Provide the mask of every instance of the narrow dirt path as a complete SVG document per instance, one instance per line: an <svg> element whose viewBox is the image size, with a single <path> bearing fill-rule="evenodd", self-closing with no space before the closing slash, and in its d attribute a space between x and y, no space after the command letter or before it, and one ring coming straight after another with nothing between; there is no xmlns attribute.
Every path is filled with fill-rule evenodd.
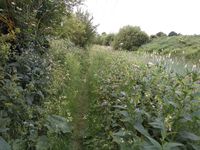
<svg viewBox="0 0 200 150"><path fill-rule="evenodd" d="M88 87L87 83L88 79L89 58L89 52L84 52L86 53L82 56L81 65L81 81L79 87L80 87L77 96L75 103L74 101L75 111L73 117L74 119L73 124L74 128L72 146L72 150L83 150L83 141L86 129L87 129L87 122L85 118L87 114L88 108Z"/></svg>

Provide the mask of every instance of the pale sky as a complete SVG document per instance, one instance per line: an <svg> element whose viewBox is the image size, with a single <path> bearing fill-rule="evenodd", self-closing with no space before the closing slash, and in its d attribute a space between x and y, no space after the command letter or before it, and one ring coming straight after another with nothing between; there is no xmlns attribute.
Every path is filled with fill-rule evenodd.
<svg viewBox="0 0 200 150"><path fill-rule="evenodd" d="M94 19L94 24L99 24L98 31L100 33L105 32L109 33L116 32L122 27L126 25L140 26L142 30L148 33L149 35L154 34L160 31L164 32L168 34L170 31L174 31L178 33L187 34L200 34L200 0L85 0L85 6L88 11L93 15Z"/></svg>

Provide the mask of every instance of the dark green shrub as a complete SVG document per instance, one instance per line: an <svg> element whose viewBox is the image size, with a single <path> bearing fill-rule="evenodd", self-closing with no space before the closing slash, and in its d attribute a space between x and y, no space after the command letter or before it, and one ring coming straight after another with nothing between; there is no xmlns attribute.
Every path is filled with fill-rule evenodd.
<svg viewBox="0 0 200 150"><path fill-rule="evenodd" d="M149 41L149 37L145 32L141 31L140 27L126 26L122 28L121 28L119 32L115 37L114 40L113 45L115 49L123 49L131 51L137 50L140 46L148 42Z"/></svg>
<svg viewBox="0 0 200 150"><path fill-rule="evenodd" d="M113 42L114 38L115 35L113 34L109 34L105 36L103 40L103 45L107 46L111 46L112 42Z"/></svg>
<svg viewBox="0 0 200 150"><path fill-rule="evenodd" d="M178 34L176 32L172 31L167 35L170 36L178 36Z"/></svg>
<svg viewBox="0 0 200 150"><path fill-rule="evenodd" d="M102 45L103 45L103 42L102 35L101 35L97 33L96 34L94 38L93 44Z"/></svg>
<svg viewBox="0 0 200 150"><path fill-rule="evenodd" d="M0 2L0 81L0 149L18 149L22 150L41 149L40 145L48 142L47 138L49 132L54 126L47 125L47 118L51 118L52 125L57 120L63 120L56 116L52 119L51 114L47 114L44 105L51 100L46 97L54 94L49 92L49 87L52 81L51 74L52 65L53 63L48 51L50 46L49 44L47 35L52 35L53 29L60 25L63 15L66 14L71 13L71 8L79 2L79 0L71 0L67 1L63 0L40 0L42 1L34 0L24 0L16 1L5 0ZM45 149L50 149L47 145Z"/></svg>
<svg viewBox="0 0 200 150"><path fill-rule="evenodd" d="M71 16L66 16L63 21L63 25L56 31L58 32L57 34L62 38L68 39L76 45L76 46L83 47L87 46L93 42L95 35L96 26L93 25L93 19L89 13L81 10L79 10L74 14L69 15Z"/></svg>
<svg viewBox="0 0 200 150"><path fill-rule="evenodd" d="M168 36L166 34L162 32L159 32L155 35L158 37Z"/></svg>

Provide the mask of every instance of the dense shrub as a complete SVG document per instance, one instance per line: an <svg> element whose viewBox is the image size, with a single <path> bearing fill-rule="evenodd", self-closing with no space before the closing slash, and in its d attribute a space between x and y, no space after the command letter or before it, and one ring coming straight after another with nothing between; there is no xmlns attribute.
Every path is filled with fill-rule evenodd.
<svg viewBox="0 0 200 150"><path fill-rule="evenodd" d="M93 39L94 39L95 35L96 26L93 25L93 19L88 12L85 12L81 10L79 10L75 13L65 17L62 23L62 26L56 31L58 32L57 34L62 38L68 39L72 42L77 46L84 47L92 43Z"/></svg>
<svg viewBox="0 0 200 150"><path fill-rule="evenodd" d="M158 37L168 36L166 34L162 32L159 32L155 35Z"/></svg>
<svg viewBox="0 0 200 150"><path fill-rule="evenodd" d="M170 36L177 36L179 34L177 33L173 31L172 31L167 35Z"/></svg>
<svg viewBox="0 0 200 150"><path fill-rule="evenodd" d="M47 114L44 105L49 102L48 96L52 94L48 89L52 83L52 76L51 72L52 66L52 59L49 55L49 44L47 35L53 34L53 29L60 25L63 15L71 13L73 6L81 2L78 0L70 0L66 2L65 0L42 0L38 1L32 0L26 1L28 0L13 1L5 0L0 2L0 51L0 99L0 149L13 149L18 150L41 149L45 144L45 149L49 149L48 140L47 136L50 131L53 134L61 134L66 133L65 128L65 119L59 116L56 116L52 114Z"/></svg>
<svg viewBox="0 0 200 150"><path fill-rule="evenodd" d="M101 35L97 33L96 32L94 39L93 44L102 45L103 45L102 35Z"/></svg>
<svg viewBox="0 0 200 150"><path fill-rule="evenodd" d="M115 37L113 44L114 48L116 49L120 49L120 48L131 51L132 51L139 49L137 48L144 44L148 42L149 41L149 37L145 32L141 31L140 27L126 26L122 28L121 28L119 32Z"/></svg>
<svg viewBox="0 0 200 150"><path fill-rule="evenodd" d="M111 34L107 34L103 39L103 45L107 46L111 46L115 36L115 34L109 33Z"/></svg>

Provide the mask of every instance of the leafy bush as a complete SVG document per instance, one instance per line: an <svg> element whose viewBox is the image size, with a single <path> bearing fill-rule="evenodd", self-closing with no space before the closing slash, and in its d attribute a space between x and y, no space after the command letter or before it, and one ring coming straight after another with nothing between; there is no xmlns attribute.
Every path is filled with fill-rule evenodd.
<svg viewBox="0 0 200 150"><path fill-rule="evenodd" d="M103 40L103 45L107 46L111 46L114 40L115 34L107 34Z"/></svg>
<svg viewBox="0 0 200 150"><path fill-rule="evenodd" d="M158 37L168 36L166 34L162 32L159 32L155 35Z"/></svg>
<svg viewBox="0 0 200 150"><path fill-rule="evenodd" d="M172 72L168 73L163 66L151 64L147 65L135 65L134 56L130 59L130 53L126 54L122 52L116 53L101 50L96 50L92 57L94 67L91 70L94 74L91 79L90 86L93 90L90 91L90 112L88 116L89 126L85 140L86 149L95 149L95 148L112 150L113 149L141 150L158 149L156 150L189 149L194 150L199 148L200 134L199 123L200 125L199 111L200 107L199 102L200 98L199 91L200 87L199 83L200 77L198 73L194 72L187 72L186 74L182 75Z"/></svg>
<svg viewBox="0 0 200 150"><path fill-rule="evenodd" d="M76 46L85 47L91 44L92 43L95 36L96 25L95 27L92 22L93 20L93 19L88 12L85 12L81 10L78 10L75 14L71 14L70 16L65 17L63 23L62 21L62 26L58 29L57 34L62 38L68 39L69 40L75 44Z"/></svg>
<svg viewBox="0 0 200 150"><path fill-rule="evenodd" d="M103 42L102 35L101 35L97 33L96 32L94 39L93 44L102 45L103 45Z"/></svg>
<svg viewBox="0 0 200 150"><path fill-rule="evenodd" d="M149 40L149 36L138 27L128 26L124 26L126 27L121 28L119 32L115 37L114 40L113 45L115 49L119 49L121 48L126 50L133 51L137 50L140 46L148 42Z"/></svg>
<svg viewBox="0 0 200 150"><path fill-rule="evenodd" d="M59 134L66 134L66 119L60 116L56 116L51 113L46 113L48 109L44 105L51 102L48 96L55 94L49 91L49 89L52 84L52 69L53 63L49 53L49 43L47 35L52 35L52 29L58 26L64 14L70 13L73 6L82 2L78 0L71 0L67 1L62 0L56 1L43 0L39 1L32 0L12 1L5 0L0 2L3 5L0 5L0 54L1 61L0 62L0 149L14 149L18 150L41 149L49 149L48 134L58 135ZM59 127L55 130L55 124Z"/></svg>
<svg viewBox="0 0 200 150"><path fill-rule="evenodd" d="M167 35L170 36L177 36L178 34L176 32L172 31Z"/></svg>

